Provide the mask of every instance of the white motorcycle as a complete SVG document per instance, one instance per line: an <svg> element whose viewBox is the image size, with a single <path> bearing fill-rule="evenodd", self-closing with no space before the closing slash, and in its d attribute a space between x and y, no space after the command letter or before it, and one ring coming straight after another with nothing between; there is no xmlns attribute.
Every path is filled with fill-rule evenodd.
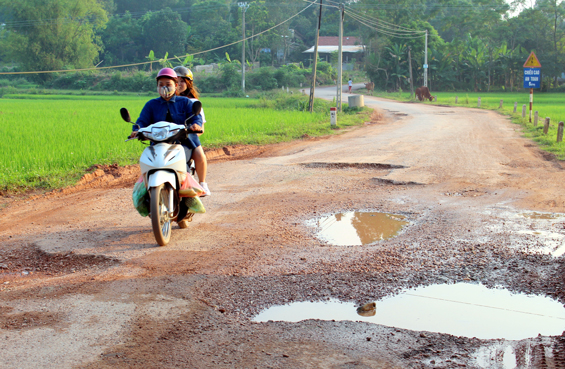
<svg viewBox="0 0 565 369"><path fill-rule="evenodd" d="M194 214L188 212L188 208L181 199L181 184L195 172L189 173L184 147L176 142L184 138L189 133L199 133L188 130L186 126L191 118L199 114L202 106L200 101L193 102L192 114L186 121L185 125L181 125L163 121L155 123L147 127L139 129L136 137L125 141L136 139L142 141L150 141L153 145L148 146L143 152L140 158L140 167L145 187L149 196L149 214L155 239L160 246L166 246L170 240L172 221L177 221L183 229L186 225L181 226L183 220L191 220ZM125 122L132 123L128 110L122 107L120 113Z"/></svg>

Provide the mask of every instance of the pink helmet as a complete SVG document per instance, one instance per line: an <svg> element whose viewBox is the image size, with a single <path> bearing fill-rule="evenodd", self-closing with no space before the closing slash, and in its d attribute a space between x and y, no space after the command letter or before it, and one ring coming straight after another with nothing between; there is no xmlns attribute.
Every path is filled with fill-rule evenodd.
<svg viewBox="0 0 565 369"><path fill-rule="evenodd" d="M156 80L163 77L170 78L176 81L177 79L177 75L173 69L169 68L162 68L158 73Z"/></svg>

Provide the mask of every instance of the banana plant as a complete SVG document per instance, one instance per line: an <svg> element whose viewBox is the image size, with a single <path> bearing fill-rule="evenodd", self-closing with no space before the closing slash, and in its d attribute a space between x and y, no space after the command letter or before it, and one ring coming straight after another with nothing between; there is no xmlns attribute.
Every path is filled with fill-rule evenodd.
<svg viewBox="0 0 565 369"><path fill-rule="evenodd" d="M396 90L399 90L401 87L401 81L406 80L407 76L406 60L403 60L403 56L406 55L406 45L400 44L394 44L386 49L389 53L392 58L392 70L391 77L397 78L397 83Z"/></svg>
<svg viewBox="0 0 565 369"><path fill-rule="evenodd" d="M481 80L486 77L485 71L485 67L487 60L487 46L482 40L477 37L472 38L469 34L466 41L467 45L467 49L464 55L464 60L471 75L471 79L473 82L475 92L478 91L481 84Z"/></svg>
<svg viewBox="0 0 565 369"><path fill-rule="evenodd" d="M182 56L180 57L179 57L175 55L175 59L177 59L181 64L182 65L191 69L193 67L194 55L185 55L187 56L183 59L185 60L181 60Z"/></svg>
<svg viewBox="0 0 565 369"><path fill-rule="evenodd" d="M159 59L159 62L163 68L171 68L173 67L171 62L168 59L168 52L166 52L164 57L161 59Z"/></svg>
<svg viewBox="0 0 565 369"><path fill-rule="evenodd" d="M153 50L150 50L149 55L144 58L147 58L150 62L150 71L152 74L152 66L154 61L156 60Z"/></svg>

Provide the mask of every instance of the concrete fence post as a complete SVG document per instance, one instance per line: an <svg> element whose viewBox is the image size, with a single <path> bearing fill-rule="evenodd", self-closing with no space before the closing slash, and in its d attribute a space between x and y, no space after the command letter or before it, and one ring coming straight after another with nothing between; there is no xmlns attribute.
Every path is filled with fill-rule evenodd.
<svg viewBox="0 0 565 369"><path fill-rule="evenodd" d="M478 106L480 109L481 105L481 97L478 97Z"/></svg>
<svg viewBox="0 0 565 369"><path fill-rule="evenodd" d="M535 111L534 116L534 126L537 126L538 122L538 117L539 119L538 112L539 111Z"/></svg>
<svg viewBox="0 0 565 369"><path fill-rule="evenodd" d="M526 116L526 105L524 104L522 108L522 117L525 118Z"/></svg>
<svg viewBox="0 0 565 369"><path fill-rule="evenodd" d="M455 96L455 104L459 103L458 102L458 96Z"/></svg>
<svg viewBox="0 0 565 369"><path fill-rule="evenodd" d="M564 122L559 122L558 128L557 139L557 143L562 142L563 138L563 136Z"/></svg>
<svg viewBox="0 0 565 369"><path fill-rule="evenodd" d="M516 113L517 109L517 102L514 103L514 108L513 113Z"/></svg>
<svg viewBox="0 0 565 369"><path fill-rule="evenodd" d="M550 117L546 117L545 120L543 132L544 134L548 134L548 132L550 124Z"/></svg>
<svg viewBox="0 0 565 369"><path fill-rule="evenodd" d="M500 100L499 109L502 109L503 105L503 100Z"/></svg>

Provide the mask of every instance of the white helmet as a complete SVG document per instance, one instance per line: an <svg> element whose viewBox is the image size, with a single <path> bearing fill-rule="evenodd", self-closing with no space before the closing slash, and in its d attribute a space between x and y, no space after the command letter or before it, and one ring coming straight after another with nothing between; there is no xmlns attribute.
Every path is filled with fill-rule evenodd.
<svg viewBox="0 0 565 369"><path fill-rule="evenodd" d="M193 79L193 74L190 69L187 68L183 66L178 66L174 68L174 70L178 77L182 77L187 78L192 81Z"/></svg>

